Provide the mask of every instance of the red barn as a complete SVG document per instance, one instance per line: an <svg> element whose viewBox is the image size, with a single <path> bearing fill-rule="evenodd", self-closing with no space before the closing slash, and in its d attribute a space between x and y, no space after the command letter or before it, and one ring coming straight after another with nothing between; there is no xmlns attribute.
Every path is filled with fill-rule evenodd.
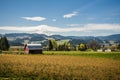
<svg viewBox="0 0 120 80"><path fill-rule="evenodd" d="M26 44L24 48L24 49L27 55L28 54L30 53L31 54L42 54L42 49L43 51L41 44Z"/></svg>

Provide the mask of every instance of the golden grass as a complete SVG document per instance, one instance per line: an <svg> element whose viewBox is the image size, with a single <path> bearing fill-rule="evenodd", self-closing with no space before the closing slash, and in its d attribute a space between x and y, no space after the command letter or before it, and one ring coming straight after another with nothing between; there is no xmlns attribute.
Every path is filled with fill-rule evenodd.
<svg viewBox="0 0 120 80"><path fill-rule="evenodd" d="M0 77L5 78L9 77L12 78L25 78L41 80L42 79L53 80L57 79L58 80L77 80L75 79L84 80L120 80L120 61L118 60L108 59L104 58L100 58L84 57L77 56L61 55L19 55L5 54L1 54L0 57Z"/></svg>

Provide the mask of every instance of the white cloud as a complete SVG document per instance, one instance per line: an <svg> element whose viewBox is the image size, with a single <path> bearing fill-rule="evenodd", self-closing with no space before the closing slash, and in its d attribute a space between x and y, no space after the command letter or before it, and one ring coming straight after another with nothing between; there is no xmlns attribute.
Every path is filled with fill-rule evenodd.
<svg viewBox="0 0 120 80"><path fill-rule="evenodd" d="M33 21L42 21L47 19L43 17L42 17L22 17L23 19Z"/></svg>
<svg viewBox="0 0 120 80"><path fill-rule="evenodd" d="M67 24L67 26L76 27L80 27L82 25L80 24Z"/></svg>
<svg viewBox="0 0 120 80"><path fill-rule="evenodd" d="M85 28L87 30L120 30L120 25L118 24L87 24Z"/></svg>
<svg viewBox="0 0 120 80"><path fill-rule="evenodd" d="M77 15L78 13L79 12L75 12L71 13L63 15L63 18L70 18Z"/></svg>
<svg viewBox="0 0 120 80"><path fill-rule="evenodd" d="M19 31L24 32L33 33L48 34L53 33L58 34L63 33L61 34L67 33L69 35L75 35L71 32L77 33L79 35L78 33L82 33L81 34L85 33L90 35L90 33L92 37L93 32L96 32L94 35L98 36L96 35L102 35L100 34L101 32L103 36L104 33L105 35L109 33L108 32L112 34L116 33L120 33L119 30L120 32L120 24L86 24L84 25L79 27L65 28L56 27L47 25L29 26L31 27L25 26L21 26L23 27L17 26L0 26L0 31L2 30L6 31L4 30L8 31L12 31L21 32Z"/></svg>

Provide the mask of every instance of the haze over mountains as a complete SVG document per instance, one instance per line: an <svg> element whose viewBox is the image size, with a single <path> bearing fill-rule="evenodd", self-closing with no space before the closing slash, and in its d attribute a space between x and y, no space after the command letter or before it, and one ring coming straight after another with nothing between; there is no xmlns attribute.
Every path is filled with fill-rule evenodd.
<svg viewBox="0 0 120 80"><path fill-rule="evenodd" d="M70 43L72 43L74 45L81 43L88 43L92 40L96 40L100 43L103 43L103 41L109 41L120 42L120 34L116 34L107 36L96 36L98 37L90 36L69 36L55 35L48 36L44 34L40 34L32 33L34 34L24 33L11 33L3 35L5 36L8 38L10 45L16 45L14 46L22 45L26 43L43 43L41 44L46 45L47 44L49 39L53 38L57 40L57 41L66 40L70 41ZM0 34L1 37L2 35L3 34Z"/></svg>

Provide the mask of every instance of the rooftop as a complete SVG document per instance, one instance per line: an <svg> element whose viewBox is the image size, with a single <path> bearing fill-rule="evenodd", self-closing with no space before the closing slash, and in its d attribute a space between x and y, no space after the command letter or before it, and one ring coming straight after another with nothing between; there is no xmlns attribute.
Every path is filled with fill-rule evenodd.
<svg viewBox="0 0 120 80"><path fill-rule="evenodd" d="M27 44L27 45L30 50L35 49L42 49L42 45L40 44Z"/></svg>

